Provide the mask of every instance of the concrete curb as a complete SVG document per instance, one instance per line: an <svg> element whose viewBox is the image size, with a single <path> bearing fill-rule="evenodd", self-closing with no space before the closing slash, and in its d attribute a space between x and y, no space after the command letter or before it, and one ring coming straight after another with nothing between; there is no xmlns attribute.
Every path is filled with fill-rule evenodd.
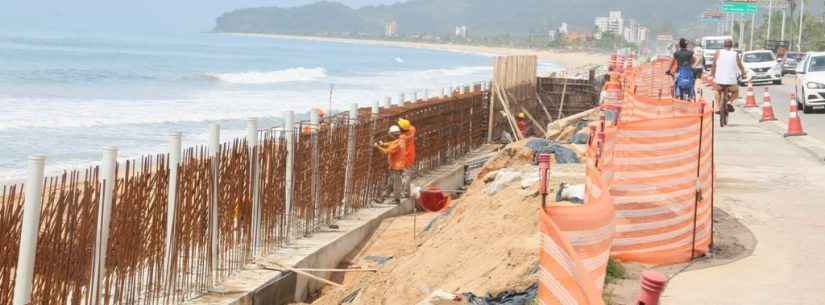
<svg viewBox="0 0 825 305"><path fill-rule="evenodd" d="M825 142L810 136L796 136L792 137L786 137L785 141L807 152L821 163L825 165ZM771 121L769 122L759 123L756 125L783 137L787 130L786 122L782 121ZM758 122L761 117L761 108L745 108L740 105L736 105L739 112L744 113L753 118L755 122Z"/></svg>

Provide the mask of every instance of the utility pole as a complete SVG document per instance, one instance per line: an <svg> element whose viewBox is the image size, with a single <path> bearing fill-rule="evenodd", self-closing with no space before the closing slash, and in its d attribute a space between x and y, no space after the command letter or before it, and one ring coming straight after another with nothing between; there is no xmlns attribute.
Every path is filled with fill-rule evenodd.
<svg viewBox="0 0 825 305"><path fill-rule="evenodd" d="M739 50L745 49L744 48L744 29L745 21L744 15L741 17L744 17L739 20L739 40L738 38L739 44Z"/></svg>
<svg viewBox="0 0 825 305"><path fill-rule="evenodd" d="M803 29L804 24L803 23L804 19L804 15L805 9L804 11L805 5L805 0L801 0L799 25L798 38L797 47L797 51L801 52L802 50L801 45Z"/></svg>
<svg viewBox="0 0 825 305"><path fill-rule="evenodd" d="M773 4L773 0L770 0L769 2L768 15L768 22L767 29L766 40L770 40L771 36L772 28L772 20Z"/></svg>
<svg viewBox="0 0 825 305"><path fill-rule="evenodd" d="M751 29L749 45L749 50L753 50L753 44L755 29L756 16L756 12L755 11L752 15L751 25Z"/></svg>

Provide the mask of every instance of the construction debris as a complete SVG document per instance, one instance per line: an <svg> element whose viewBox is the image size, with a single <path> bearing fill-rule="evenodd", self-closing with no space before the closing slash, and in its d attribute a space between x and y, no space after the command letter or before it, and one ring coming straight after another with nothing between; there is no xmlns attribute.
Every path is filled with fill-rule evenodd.
<svg viewBox="0 0 825 305"><path fill-rule="evenodd" d="M581 122L592 122L598 120L601 112L598 108L595 108L590 110L557 120L549 124L546 130L545 138L559 142L566 143L570 143L572 140L572 136L576 133L578 124Z"/></svg>

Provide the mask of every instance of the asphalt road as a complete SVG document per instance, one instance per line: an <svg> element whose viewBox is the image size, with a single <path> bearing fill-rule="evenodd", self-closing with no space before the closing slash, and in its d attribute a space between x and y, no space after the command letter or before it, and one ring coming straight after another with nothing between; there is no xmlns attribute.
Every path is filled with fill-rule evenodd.
<svg viewBox="0 0 825 305"><path fill-rule="evenodd" d="M796 80L794 75L786 75L782 85L754 85L754 91L757 103L761 108L763 101L764 88L768 88L771 95L773 107L777 118L786 126L789 112L789 101L791 93L794 93L794 84ZM803 114L801 107L798 112L802 121L803 130L811 136L821 141L825 142L825 111L819 110L809 114ZM744 105L744 98L747 87L740 88L741 96L739 101L740 105ZM740 113L734 113L734 115L743 115Z"/></svg>

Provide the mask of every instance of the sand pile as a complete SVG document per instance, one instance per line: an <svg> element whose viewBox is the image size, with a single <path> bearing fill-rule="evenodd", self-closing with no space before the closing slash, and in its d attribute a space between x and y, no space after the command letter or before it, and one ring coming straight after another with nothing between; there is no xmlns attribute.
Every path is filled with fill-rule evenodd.
<svg viewBox="0 0 825 305"><path fill-rule="evenodd" d="M541 200L537 188L538 168L530 164L533 152L517 142L505 149L485 165L478 178L460 199L453 201L451 209L443 214L418 214L416 225L416 238L413 242L412 216L404 216L386 220L373 236L351 261L352 265L380 268L378 273L348 273L343 280L346 289L329 288L312 304L327 305L338 305L345 299L354 299L350 304L371 305L383 304L390 305L416 304L435 291L440 290L455 293L471 292L481 295L509 290L523 290L536 281L533 274L537 267L539 240L537 229L537 214ZM574 184L583 183L583 166L579 164L566 165L554 165L551 187L563 182ZM506 176L509 181L495 188L490 185ZM376 257L391 258L382 265L375 262Z"/></svg>

